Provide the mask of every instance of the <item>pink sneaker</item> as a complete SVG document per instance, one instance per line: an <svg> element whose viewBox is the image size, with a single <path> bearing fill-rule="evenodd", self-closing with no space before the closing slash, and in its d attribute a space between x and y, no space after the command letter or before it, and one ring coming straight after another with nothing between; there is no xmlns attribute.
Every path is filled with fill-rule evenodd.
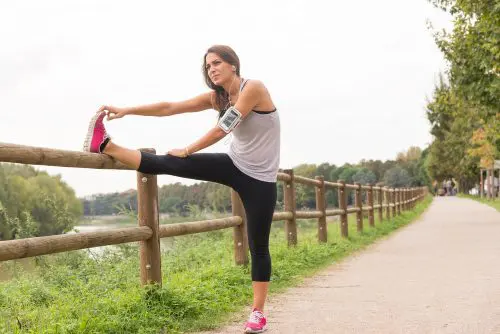
<svg viewBox="0 0 500 334"><path fill-rule="evenodd" d="M88 130L83 147L83 151L87 152L96 153L101 153L101 144L103 144L106 139L110 138L105 129L103 122L104 117L106 116L106 112L99 112L101 113L96 113L90 122Z"/></svg>
<svg viewBox="0 0 500 334"><path fill-rule="evenodd" d="M256 309L254 309L251 314L245 326L245 333L261 333L265 331L266 329L266 324L267 322L265 317L262 312Z"/></svg>

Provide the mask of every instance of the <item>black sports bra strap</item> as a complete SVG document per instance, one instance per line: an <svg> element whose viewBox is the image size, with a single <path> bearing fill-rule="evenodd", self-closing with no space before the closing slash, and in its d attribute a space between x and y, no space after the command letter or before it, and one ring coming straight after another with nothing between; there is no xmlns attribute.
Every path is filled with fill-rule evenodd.
<svg viewBox="0 0 500 334"><path fill-rule="evenodd" d="M275 109L274 109L270 111L263 111L251 110L254 112L258 114L269 114L277 111L276 107Z"/></svg>

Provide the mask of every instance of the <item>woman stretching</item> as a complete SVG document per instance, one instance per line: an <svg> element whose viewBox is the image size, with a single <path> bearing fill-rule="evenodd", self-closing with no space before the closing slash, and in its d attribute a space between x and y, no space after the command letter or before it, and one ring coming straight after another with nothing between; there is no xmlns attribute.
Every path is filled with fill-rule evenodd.
<svg viewBox="0 0 500 334"><path fill-rule="evenodd" d="M106 154L136 170L148 174L165 174L194 179L219 183L233 188L241 197L246 212L248 241L251 255L251 265L252 285L254 294L252 312L245 326L245 333L262 333L266 328L266 319L263 314L271 273L271 260L269 250L269 235L276 202L276 184L280 152L280 123L277 111L265 86L257 80L245 80L240 75L240 65L238 56L229 46L216 45L209 48L204 57L203 74L210 91L185 101L172 103L166 102L127 108L120 108L106 105L101 107L91 121L84 147L85 151ZM200 138L184 148L172 149L165 155L157 155L120 147L111 140L104 127L103 121L106 116L108 121L128 115L157 116L169 116L189 112L195 112L214 108L219 114L219 119L216 125ZM221 140L230 132L234 134L228 153L195 153Z"/></svg>

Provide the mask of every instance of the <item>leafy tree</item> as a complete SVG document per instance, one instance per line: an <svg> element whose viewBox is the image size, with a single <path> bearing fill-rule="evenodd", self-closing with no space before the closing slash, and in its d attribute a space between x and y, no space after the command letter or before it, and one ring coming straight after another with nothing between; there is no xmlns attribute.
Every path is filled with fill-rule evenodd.
<svg viewBox="0 0 500 334"><path fill-rule="evenodd" d="M377 183L376 182L376 177L374 173L368 169L366 168L361 168L352 176L352 180L363 185L368 185Z"/></svg>
<svg viewBox="0 0 500 334"><path fill-rule="evenodd" d="M448 12L453 16L454 22L453 32L441 31L434 34L437 44L450 64L449 75L450 80L454 85L454 90L466 101L471 100L486 108L482 112L486 115L494 116L500 109L500 53L500 35L499 31L500 23L500 6L497 0L430 0L434 5Z"/></svg>
<svg viewBox="0 0 500 334"><path fill-rule="evenodd" d="M163 212L170 212L172 213L176 211L176 209L177 205L183 200L179 197L168 197L159 202L161 203L160 211Z"/></svg>
<svg viewBox="0 0 500 334"><path fill-rule="evenodd" d="M223 212L230 211L231 209L230 189L221 186L208 192L206 195L206 198L209 204L207 208L211 208L215 212Z"/></svg>
<svg viewBox="0 0 500 334"><path fill-rule="evenodd" d="M388 170L387 170L384 176L384 182L385 186L397 188L402 187L407 187L411 185L411 179L407 171L401 167L400 166L396 166L392 168Z"/></svg>
<svg viewBox="0 0 500 334"><path fill-rule="evenodd" d="M432 126L431 133L436 137L429 154L429 167L432 174L439 177L446 175L458 178L465 191L473 183L472 174L477 182L477 169L479 164L485 168L490 168L494 159L498 159L500 154L500 61L500 6L497 0L430 0L434 5L450 13L453 17L454 26L452 31L434 32L436 43L443 53L449 64L446 80L441 79L439 86L435 89L434 98L428 105L428 117ZM444 162L445 154L448 159Z"/></svg>
<svg viewBox="0 0 500 334"><path fill-rule="evenodd" d="M27 212L23 212L20 217L9 217L6 211L1 202L0 203L0 240L5 240L26 238L38 235L39 229L39 224L32 219L31 215Z"/></svg>
<svg viewBox="0 0 500 334"><path fill-rule="evenodd" d="M315 203L315 189L310 186L299 184L295 184L295 193L296 205L298 209L305 208L314 208L316 204ZM317 166L314 164L302 164L295 167L294 170L294 174L302 176L309 178L313 178L317 175L316 172Z"/></svg>
<svg viewBox="0 0 500 334"><path fill-rule="evenodd" d="M71 229L82 213L82 208L81 204L70 187L62 181L60 175L50 176L45 172L39 171L30 166L11 164L0 164L0 182L3 186L0 195L1 208L0 233L2 239L8 239L32 236L47 235L63 233Z"/></svg>

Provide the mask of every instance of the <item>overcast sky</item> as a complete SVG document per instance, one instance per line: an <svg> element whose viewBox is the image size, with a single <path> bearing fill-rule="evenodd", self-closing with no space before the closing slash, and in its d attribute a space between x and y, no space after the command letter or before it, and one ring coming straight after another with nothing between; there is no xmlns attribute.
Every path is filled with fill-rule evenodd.
<svg viewBox="0 0 500 334"><path fill-rule="evenodd" d="M425 147L431 140L424 107L440 72L445 70L445 63L426 25L427 19L438 27L450 27L450 17L423 0L297 1L235 1L68 1L0 1L0 142L81 151L89 120L101 104L128 106L155 102L183 100L207 91L201 73L203 54L213 44L231 45L240 57L242 77L261 80L267 86L280 113L282 127L281 168L290 168L301 163L355 163L362 159L394 159L397 153L413 145ZM188 145L206 132L216 122L216 112L211 111L163 118L131 116L108 123L108 130L116 142L132 148L155 147L159 153ZM78 196L101 192L121 191L136 187L135 172L46 167L38 167L52 174L59 173L75 190ZM190 185L193 181L160 175L159 183L183 182ZM229 142L225 139L205 151L227 151Z"/></svg>

